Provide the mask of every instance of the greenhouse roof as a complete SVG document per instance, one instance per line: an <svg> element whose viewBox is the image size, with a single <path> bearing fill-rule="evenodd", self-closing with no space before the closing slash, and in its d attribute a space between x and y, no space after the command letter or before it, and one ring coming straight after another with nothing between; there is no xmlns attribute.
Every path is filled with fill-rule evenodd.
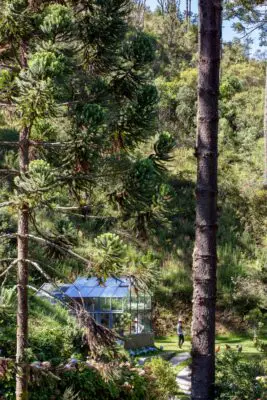
<svg viewBox="0 0 267 400"><path fill-rule="evenodd" d="M80 277L70 286L66 292L66 296L73 298L100 298L98 297L107 298L120 298L127 297L129 291L130 285L130 280L124 277L120 278L108 278L104 283L100 282L96 277L90 278L86 278Z"/></svg>

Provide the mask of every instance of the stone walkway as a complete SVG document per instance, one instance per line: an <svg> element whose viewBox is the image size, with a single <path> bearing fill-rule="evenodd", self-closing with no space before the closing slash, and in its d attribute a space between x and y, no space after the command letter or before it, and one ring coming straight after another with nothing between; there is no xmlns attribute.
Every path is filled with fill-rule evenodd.
<svg viewBox="0 0 267 400"><path fill-rule="evenodd" d="M180 388L185 394L190 395L191 393L191 371L189 367L187 366L178 373L176 380ZM170 361L173 366L177 366L181 364L182 362L187 360L191 358L190 354L188 353L180 353L180 354L172 358Z"/></svg>
<svg viewBox="0 0 267 400"><path fill-rule="evenodd" d="M176 380L180 388L185 394L190 395L191 393L191 370L189 367L185 367L183 370L178 373Z"/></svg>

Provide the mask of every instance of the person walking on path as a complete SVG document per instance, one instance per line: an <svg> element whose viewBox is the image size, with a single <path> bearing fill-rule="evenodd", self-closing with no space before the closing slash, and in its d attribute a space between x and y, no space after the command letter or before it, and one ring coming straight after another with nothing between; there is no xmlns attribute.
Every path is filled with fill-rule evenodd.
<svg viewBox="0 0 267 400"><path fill-rule="evenodd" d="M179 348L182 348L182 346L184 342L184 334L182 325L182 321L180 318L178 321L177 327L178 343Z"/></svg>

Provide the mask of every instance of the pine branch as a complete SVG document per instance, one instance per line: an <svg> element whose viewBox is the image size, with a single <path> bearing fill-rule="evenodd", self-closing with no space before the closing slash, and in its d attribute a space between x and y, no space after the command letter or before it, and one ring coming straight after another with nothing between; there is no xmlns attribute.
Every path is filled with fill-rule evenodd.
<svg viewBox="0 0 267 400"><path fill-rule="evenodd" d="M17 234L16 233L14 234L2 234L0 237L0 239L12 239L17 238Z"/></svg>
<svg viewBox="0 0 267 400"><path fill-rule="evenodd" d="M13 261L16 259L14 258L7 258L3 259L0 259L0 263L4 263L8 262Z"/></svg>
<svg viewBox="0 0 267 400"><path fill-rule="evenodd" d="M61 303L65 306L66 306L66 303L63 301L62 301L49 292L44 289L41 289L41 291L45 293L49 296L53 298ZM28 288L31 289L37 293L40 289L40 288L38 289L31 285L27 285ZM75 311L74 307L70 307L69 303L68 306L74 311Z"/></svg>
<svg viewBox="0 0 267 400"><path fill-rule="evenodd" d="M18 170L12 169L0 169L0 174L7 174L7 175L11 174L15 175L19 175L20 172Z"/></svg>
<svg viewBox="0 0 267 400"><path fill-rule="evenodd" d="M256 30L261 28L264 27L265 23L266 25L266 21L264 21L259 23L254 27L252 28L247 30L245 33L240 39L244 39L246 37L251 35L251 33L252 33Z"/></svg>
<svg viewBox="0 0 267 400"><path fill-rule="evenodd" d="M64 211L62 212L75 211L79 211L77 210L86 211L84 212L88 211L89 206L57 206L53 208L53 210ZM92 218L100 218L102 217L96 216L89 216Z"/></svg>
<svg viewBox="0 0 267 400"><path fill-rule="evenodd" d="M0 102L0 107L4 107L2 108L7 107L15 107L16 105L11 103L5 102Z"/></svg>
<svg viewBox="0 0 267 400"><path fill-rule="evenodd" d="M19 261L18 259L14 259L6 269L0 274L0 278L7 274L17 263Z"/></svg>
<svg viewBox="0 0 267 400"><path fill-rule="evenodd" d="M71 143L70 141L66 142L45 142L29 140L29 145L35 147L45 147L43 148L49 147L47 148L56 147L61 147L70 145ZM19 147L20 144L19 141L13 142L15 141L0 141L0 148L1 146L6 147L6 146L13 147Z"/></svg>
<svg viewBox="0 0 267 400"><path fill-rule="evenodd" d="M29 234L27 237L34 240L34 241L53 247L58 250L61 251L63 251L68 254L82 262L88 266L90 266L90 261L76 253L64 246L61 246L47 239L46 239Z"/></svg>
<svg viewBox="0 0 267 400"><path fill-rule="evenodd" d="M64 246L59 245L47 239L41 238L43 237L38 237L31 234L27 235L26 236L26 237L42 244L53 247L58 250L62 251L85 264L90 267L91 263L89 260L81 256L68 248ZM4 234L0 236L0 239L13 239L18 237L17 233L13 234Z"/></svg>
<svg viewBox="0 0 267 400"><path fill-rule="evenodd" d="M74 211L80 211L85 213L81 215L89 219L112 220L117 220L117 218L113 216L90 215L85 214L88 212L89 206L57 206L51 209L54 210L65 213L66 211L66 213ZM74 214L77 215L82 216L79 214Z"/></svg>
<svg viewBox="0 0 267 400"><path fill-rule="evenodd" d="M49 281L52 279L46 274L46 273L40 266L37 262L27 259L24 260L24 261L33 266Z"/></svg>
<svg viewBox="0 0 267 400"><path fill-rule="evenodd" d="M48 142L34 141L30 140L29 143L30 146L37 147L42 147L46 148L59 147L69 146L72 142L68 141L69 142Z"/></svg>
<svg viewBox="0 0 267 400"><path fill-rule="evenodd" d="M66 295L61 289L52 279L43 269L36 261L28 260L24 260L28 263L34 266L46 279L46 280L59 290L64 296L69 298L69 300L75 303L80 306L80 303ZM84 300L80 291L79 287L74 284L72 284L78 292L80 296L81 304L82 302L83 307L85 307ZM74 311L75 310L76 312L76 307L72 307ZM47 293L49 293L42 289L40 289ZM66 277L65 277L66 279L68 278Z"/></svg>
<svg viewBox="0 0 267 400"><path fill-rule="evenodd" d="M19 71L19 68L15 66L8 64L6 64L0 63L0 69L9 69L13 71Z"/></svg>
<svg viewBox="0 0 267 400"><path fill-rule="evenodd" d="M15 203L11 201L7 201L7 202L0 203L0 208L7 207L11 205L14 205Z"/></svg>
<svg viewBox="0 0 267 400"><path fill-rule="evenodd" d="M76 311L76 315L81 326L86 329L86 334L88 345L93 356L97 357L101 348L105 347L114 348L115 340L120 337L109 329L103 326L98 324L90 314L80 305L79 305Z"/></svg>
<svg viewBox="0 0 267 400"><path fill-rule="evenodd" d="M6 147L6 146L13 147L19 147L19 143L17 140L16 142L12 141L0 141L0 148L1 146Z"/></svg>

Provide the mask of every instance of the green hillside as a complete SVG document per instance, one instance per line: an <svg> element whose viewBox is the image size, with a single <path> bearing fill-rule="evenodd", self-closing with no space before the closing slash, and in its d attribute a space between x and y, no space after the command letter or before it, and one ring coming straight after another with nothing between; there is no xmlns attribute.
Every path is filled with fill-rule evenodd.
<svg viewBox="0 0 267 400"><path fill-rule="evenodd" d="M86 391L95 386L90 395L103 399L166 400L166 395L155 381L161 377L165 367L157 361L142 375L136 370L127 370L128 355L117 349L100 349L97 371L81 367L82 375L75 370L66 373L59 368L71 358L85 361L88 354L88 330L63 308L36 298L35 293L45 282L72 283L78 276L97 277L102 283L110 276L130 276L148 286L153 294L153 326L156 336L174 335L178 316L182 316L189 334L191 320L192 280L191 276L195 229L195 191L196 169L195 146L197 111L197 24L193 19L190 27L181 16L145 10L143 30L135 21L135 11L129 11L129 1L92 1L93 11L70 2L49 2L28 10L25 0L5 1L5 12L0 12L0 233L0 356L13 359L15 355L16 333L17 232L18 214L27 203L29 214L29 342L27 356L29 363L48 361L57 368L49 378L40 376L30 382L39 388L31 399L45 400L59 398L63 400L86 399ZM246 46L235 40L223 44L220 89L218 223L217 328L223 339L217 343L230 343L225 337L243 338L247 347L252 346L251 337L257 331L260 339L265 335L267 303L267 192L263 185L264 154L263 119L266 62L248 58ZM16 142L22 130L30 128L29 169L21 173ZM117 350L121 361L118 375L109 380L112 371L104 366L115 359ZM12 373L1 393L7 393L3 399L15 399ZM252 353L266 352L266 344L259 342ZM46 385L50 378L53 383L43 398L40 387ZM60 387L57 397L55 376L61 376ZM131 379L131 372L136 390L125 386ZM171 337L169 350L175 350L175 340ZM175 385L175 377L171 376L169 386ZM27 59L25 66L19 58L24 55ZM158 347L168 340L159 338Z"/></svg>

